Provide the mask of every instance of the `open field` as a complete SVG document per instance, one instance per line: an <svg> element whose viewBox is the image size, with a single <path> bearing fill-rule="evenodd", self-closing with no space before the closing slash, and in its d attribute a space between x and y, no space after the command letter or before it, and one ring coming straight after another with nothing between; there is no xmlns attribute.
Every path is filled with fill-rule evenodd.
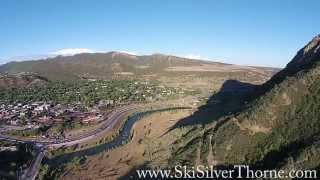
<svg viewBox="0 0 320 180"><path fill-rule="evenodd" d="M235 65L217 64L197 64L199 65L187 66L172 66L165 69L165 71L180 71L191 72L189 71L196 72L240 72L245 70L250 71L251 71L263 74L267 74L264 69L259 69L254 67L246 66Z"/></svg>

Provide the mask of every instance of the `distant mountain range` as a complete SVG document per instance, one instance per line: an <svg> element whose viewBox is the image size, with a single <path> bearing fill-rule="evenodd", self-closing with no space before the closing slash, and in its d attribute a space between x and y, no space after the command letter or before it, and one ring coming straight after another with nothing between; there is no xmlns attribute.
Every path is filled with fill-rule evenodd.
<svg viewBox="0 0 320 180"><path fill-rule="evenodd" d="M158 79L161 77L175 77L200 76L211 77L240 78L245 81L262 82L270 78L275 72L280 70L276 68L260 67L243 66L207 61L183 58L169 55L159 54L140 56L134 55L127 53L114 51L107 53L84 53L71 56L60 56L38 60L33 60L18 62L11 62L0 66L0 72L5 73L31 72L47 78L50 80L64 80L87 79L112 79L123 78Z"/></svg>

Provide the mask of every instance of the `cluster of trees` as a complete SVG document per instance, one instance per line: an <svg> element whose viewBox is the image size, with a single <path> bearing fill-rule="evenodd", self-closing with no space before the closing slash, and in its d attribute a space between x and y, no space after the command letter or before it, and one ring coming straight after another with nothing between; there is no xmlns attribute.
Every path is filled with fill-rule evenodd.
<svg viewBox="0 0 320 180"><path fill-rule="evenodd" d="M38 86L19 88L4 89L0 90L0 98L3 104L4 103L27 102L42 101L65 104L79 102L91 107L96 104L101 100L109 100L113 103L120 103L132 101L144 101L147 99L155 99L160 98L159 95L170 96L178 91L177 89L157 86L156 84L138 82L136 81L123 80L111 81L104 81L101 80L97 81L76 81L72 82L56 81L50 82L44 86ZM172 92L168 93L163 94L163 92Z"/></svg>

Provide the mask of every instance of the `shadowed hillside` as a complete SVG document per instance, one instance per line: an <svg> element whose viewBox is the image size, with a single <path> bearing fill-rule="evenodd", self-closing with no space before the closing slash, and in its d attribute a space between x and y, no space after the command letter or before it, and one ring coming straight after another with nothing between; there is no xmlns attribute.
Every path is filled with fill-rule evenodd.
<svg viewBox="0 0 320 180"><path fill-rule="evenodd" d="M197 163L227 167L236 164L249 164L256 168L269 169L277 168L288 169L293 167L303 169L319 169L320 165L320 148L319 144L320 132L320 123L319 119L320 115L320 98L319 94L320 80L320 60L319 56L320 42L319 36L316 36L309 44L299 51L297 55L288 65L285 69L281 71L263 85L256 88L254 92L246 95L250 100L244 109L225 115L218 116L214 113L216 108L220 111L219 107L208 106L209 112L206 116L206 122L211 122L202 127L196 126L189 131L182 139L178 139L173 145L173 151L172 158L170 162L173 165L181 164L186 165L194 165ZM192 116L197 117L196 113L201 113L201 109ZM244 96L240 96L233 99L240 99ZM178 123L183 124L185 119Z"/></svg>
<svg viewBox="0 0 320 180"><path fill-rule="evenodd" d="M211 122L227 115L238 112L241 110L245 109L248 102L252 98L248 95L251 95L253 91L258 87L249 83L245 83L235 80L226 80L218 92L214 94L210 97L205 105L199 107L198 110L193 113L193 115L188 117L181 120L172 127L171 130L181 126L194 125L198 124L203 125Z"/></svg>

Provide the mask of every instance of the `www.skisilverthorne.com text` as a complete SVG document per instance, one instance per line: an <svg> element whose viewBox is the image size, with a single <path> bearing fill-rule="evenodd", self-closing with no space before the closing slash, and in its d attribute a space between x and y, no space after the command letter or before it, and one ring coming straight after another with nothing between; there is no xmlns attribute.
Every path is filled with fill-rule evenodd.
<svg viewBox="0 0 320 180"><path fill-rule="evenodd" d="M316 170L300 170L296 169L290 170L264 170L254 169L247 165L235 165L231 168L225 169L215 169L214 166L206 166L201 165L194 167L180 166L176 166L172 169L166 169L150 170L152 169L144 170L136 170L138 178L145 179L166 179L170 178L183 179L193 179L191 178L197 179L202 178L207 179L205 178L218 179L244 179L242 178L253 179L259 178L266 179L273 179L296 178L303 178L316 179L318 178Z"/></svg>

